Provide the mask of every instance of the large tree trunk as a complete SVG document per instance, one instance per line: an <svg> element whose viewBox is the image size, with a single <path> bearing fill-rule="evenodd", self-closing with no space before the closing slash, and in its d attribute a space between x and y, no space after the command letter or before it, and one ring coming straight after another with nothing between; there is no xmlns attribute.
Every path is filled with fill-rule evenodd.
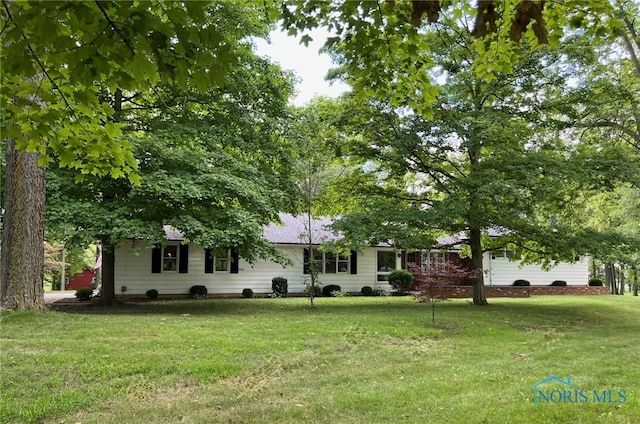
<svg viewBox="0 0 640 424"><path fill-rule="evenodd" d="M610 289L610 293L613 294L617 294L617 289L616 285L615 272L614 265L610 262L605 264L605 285L606 285L611 288Z"/></svg>
<svg viewBox="0 0 640 424"><path fill-rule="evenodd" d="M633 278L633 296L638 296L639 287L638 278L638 269L635 265L633 268L634 277Z"/></svg>
<svg viewBox="0 0 640 424"><path fill-rule="evenodd" d="M473 304L483 306L488 305L485 295L484 290L483 261L483 253L481 241L481 229L470 229L470 242L472 257L472 268L477 274L474 280L473 287Z"/></svg>
<svg viewBox="0 0 640 424"><path fill-rule="evenodd" d="M14 140L8 140L6 147L6 174L4 191L5 197L2 248L0 262L0 307L4 309L39 309L44 307L43 290L44 260L45 196L46 188L45 169L37 165L39 154L30 152L16 151Z"/></svg>
<svg viewBox="0 0 640 424"><path fill-rule="evenodd" d="M100 303L109 305L114 304L116 300L115 295L115 246L103 244L102 249L102 281Z"/></svg>

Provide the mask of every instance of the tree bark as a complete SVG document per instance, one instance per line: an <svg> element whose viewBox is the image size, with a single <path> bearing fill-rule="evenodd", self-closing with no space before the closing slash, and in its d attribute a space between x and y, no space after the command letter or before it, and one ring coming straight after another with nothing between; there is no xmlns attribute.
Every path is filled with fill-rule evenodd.
<svg viewBox="0 0 640 424"><path fill-rule="evenodd" d="M638 296L639 287L638 278L638 269L635 265L633 268L634 277L633 280L633 296Z"/></svg>
<svg viewBox="0 0 640 424"><path fill-rule="evenodd" d="M481 241L481 230L473 228L470 231L470 244L472 256L472 268L477 274L474 280L473 287L473 304L476 305L484 306L488 305L485 295L484 290L483 262L483 253Z"/></svg>
<svg viewBox="0 0 640 424"><path fill-rule="evenodd" d="M115 292L115 246L111 245L103 244L102 249L102 285L99 303L109 305L116 303Z"/></svg>
<svg viewBox="0 0 640 424"><path fill-rule="evenodd" d="M6 146L6 174L4 192L5 203L2 244L2 254L0 260L0 309L40 309L44 307L43 289L44 263L45 196L46 190L45 170L38 165L39 154L31 152L17 151L15 147L15 140L8 140Z"/></svg>

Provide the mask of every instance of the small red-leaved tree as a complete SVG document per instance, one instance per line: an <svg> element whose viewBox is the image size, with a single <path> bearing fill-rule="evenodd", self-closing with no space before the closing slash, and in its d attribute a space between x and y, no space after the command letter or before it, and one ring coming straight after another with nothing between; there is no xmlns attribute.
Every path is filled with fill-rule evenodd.
<svg viewBox="0 0 640 424"><path fill-rule="evenodd" d="M434 264L427 269L423 269L417 266L411 267L410 270L413 275L414 286L413 297L422 303L431 303L432 309L432 322L435 323L435 303L448 300L446 295L445 288L450 286L459 285L467 281L473 280L477 275L477 271L471 270L452 261L444 261L446 262Z"/></svg>

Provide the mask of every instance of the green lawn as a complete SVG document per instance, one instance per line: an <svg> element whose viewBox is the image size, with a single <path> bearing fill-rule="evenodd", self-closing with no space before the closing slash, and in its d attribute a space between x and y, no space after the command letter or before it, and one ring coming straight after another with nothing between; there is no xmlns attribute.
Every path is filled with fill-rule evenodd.
<svg viewBox="0 0 640 424"><path fill-rule="evenodd" d="M402 297L363 297L319 298L315 309L309 309L307 299L245 299L145 302L115 309L95 307L1 314L0 422L5 423L362 423L640 423L640 299L629 296L543 296L523 299L492 299L490 307L478 308L460 300L436 305L436 325L431 325L430 307ZM552 402L534 405L533 385L551 376L570 378L575 390L623 392L627 402ZM555 383L549 383L547 390L562 389Z"/></svg>

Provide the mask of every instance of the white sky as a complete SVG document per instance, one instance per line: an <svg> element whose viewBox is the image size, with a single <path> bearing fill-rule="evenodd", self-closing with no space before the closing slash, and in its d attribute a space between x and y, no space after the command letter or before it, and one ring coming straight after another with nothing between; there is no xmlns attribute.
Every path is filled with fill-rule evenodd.
<svg viewBox="0 0 640 424"><path fill-rule="evenodd" d="M320 95L331 97L336 97L350 88L342 82L330 83L324 79L328 70L333 67L330 57L326 54L322 54L318 52L326 40L327 34L324 30L315 30L310 34L313 39L307 47L299 43L300 37L289 36L284 32L277 30L270 33L271 44L261 39L254 40L257 47L257 53L262 56L268 56L275 62L279 63L283 69L293 71L299 80L296 86L296 94L292 101L295 105L300 106L305 104L315 96Z"/></svg>

